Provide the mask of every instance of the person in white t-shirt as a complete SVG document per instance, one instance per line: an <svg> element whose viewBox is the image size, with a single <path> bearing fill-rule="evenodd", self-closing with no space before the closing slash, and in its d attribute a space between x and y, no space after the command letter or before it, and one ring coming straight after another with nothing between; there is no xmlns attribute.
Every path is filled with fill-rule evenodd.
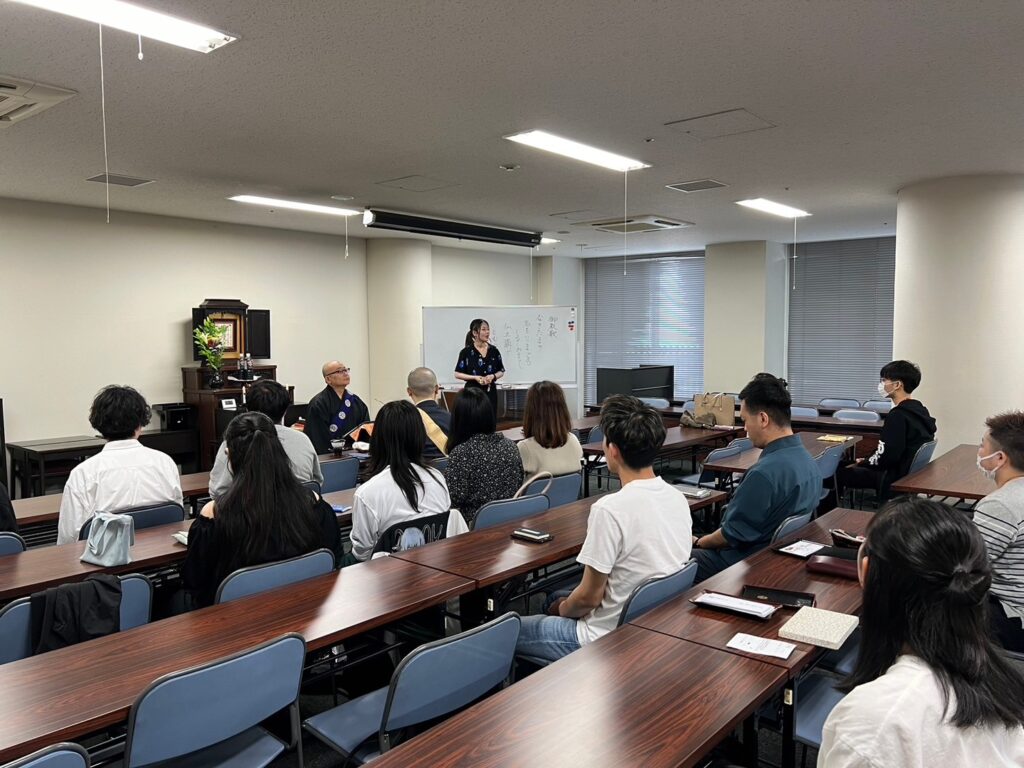
<svg viewBox="0 0 1024 768"><path fill-rule="evenodd" d="M452 503L442 472L424 464L423 455L425 436L422 420L415 406L408 401L394 401L383 405L377 414L370 443L370 479L357 488L354 498L351 537L353 558L359 561L369 559L380 536L392 525L415 517L449 512ZM446 535L451 536L468 531L466 523L456 510L449 513Z"/></svg>
<svg viewBox="0 0 1024 768"><path fill-rule="evenodd" d="M151 409L142 395L132 387L111 385L104 388L94 397L89 416L90 425L108 441L100 453L87 459L72 470L65 485L59 512L57 544L76 542L82 526L98 512L119 512L138 507L170 502L181 504L183 500L178 467L168 454L141 445L138 438L151 417Z"/></svg>
<svg viewBox="0 0 1024 768"><path fill-rule="evenodd" d="M555 599L548 607L548 615L523 616L516 653L531 658L554 661L605 635L616 627L623 606L631 593L642 581L676 572L686 564L691 555L692 527L688 501L679 491L654 474L652 464L666 436L661 415L635 397L618 395L606 398L601 410L601 427L605 435L604 448L609 470L620 478L623 487L618 492L598 499L591 507L587 535L577 561L585 566L581 583L567 597Z"/></svg>
<svg viewBox="0 0 1024 768"><path fill-rule="evenodd" d="M818 768L932 768L939 766L983 766L990 768L1024 766L1024 680L990 638L987 600L992 576L983 538L967 515L940 503L914 498L890 504L871 521L859 557L859 574L864 593L859 656L852 675L838 687L850 693L832 710L824 725Z"/></svg>

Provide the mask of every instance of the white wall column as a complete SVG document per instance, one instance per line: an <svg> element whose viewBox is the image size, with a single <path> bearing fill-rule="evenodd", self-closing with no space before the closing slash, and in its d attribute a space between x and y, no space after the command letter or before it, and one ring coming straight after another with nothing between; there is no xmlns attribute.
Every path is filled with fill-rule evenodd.
<svg viewBox="0 0 1024 768"><path fill-rule="evenodd" d="M422 324L422 306L432 304L432 251L430 242L425 240L393 238L367 239L367 290L370 388L367 405L374 414L382 403L406 397L406 382L409 371L421 364Z"/></svg>
<svg viewBox="0 0 1024 768"><path fill-rule="evenodd" d="M986 417L1005 410L1024 408L1024 355L1021 343L1021 329L1024 324L1024 175L995 175L947 178L914 184L899 191L897 215L894 327L894 358L912 360L922 368L923 382L916 395L938 420L939 452L980 439Z"/></svg>
<svg viewBox="0 0 1024 768"><path fill-rule="evenodd" d="M765 241L709 244L705 250L705 308L704 381L706 390L738 392L756 373L764 371L781 375L785 373L787 310L787 265L784 245Z"/></svg>

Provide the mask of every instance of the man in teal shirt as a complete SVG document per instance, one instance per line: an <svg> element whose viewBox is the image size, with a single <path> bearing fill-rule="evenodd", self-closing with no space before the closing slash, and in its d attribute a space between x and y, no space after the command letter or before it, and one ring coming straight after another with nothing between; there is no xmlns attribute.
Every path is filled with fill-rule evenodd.
<svg viewBox="0 0 1024 768"><path fill-rule="evenodd" d="M753 380L740 392L741 414L748 437L762 453L758 461L747 473L733 495L724 514L721 527L713 533L694 538L693 556L698 562L697 581L702 581L767 546L774 532L786 517L814 511L819 503L822 480L816 464L791 428L791 398L782 381L772 376L761 375Z"/></svg>

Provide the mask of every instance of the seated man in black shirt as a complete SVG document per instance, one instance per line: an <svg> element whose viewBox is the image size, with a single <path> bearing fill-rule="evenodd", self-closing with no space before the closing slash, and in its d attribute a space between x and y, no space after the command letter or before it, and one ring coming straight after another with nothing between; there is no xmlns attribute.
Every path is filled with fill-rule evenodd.
<svg viewBox="0 0 1024 768"><path fill-rule="evenodd" d="M918 366L908 361L898 360L887 364L880 370L879 394L891 400L894 405L886 416L875 453L871 456L839 469L837 480L840 490L859 488L874 489L879 495L879 502L888 500L890 484L906 475L917 451L923 444L935 438L936 422L923 404L912 398L911 394L921 383L921 372Z"/></svg>
<svg viewBox="0 0 1024 768"><path fill-rule="evenodd" d="M410 372L407 379L407 393L419 411L426 433L426 440L423 454L425 459L432 460L443 457L450 428L450 414L438 404L437 399L440 392L435 373L430 368L420 367Z"/></svg>
<svg viewBox="0 0 1024 768"><path fill-rule="evenodd" d="M331 441L340 439L360 425L370 420L368 408L358 396L347 390L351 380L350 370L346 365L338 361L331 361L324 364L321 371L327 386L310 401L307 409L305 433L312 442L317 454L332 453Z"/></svg>

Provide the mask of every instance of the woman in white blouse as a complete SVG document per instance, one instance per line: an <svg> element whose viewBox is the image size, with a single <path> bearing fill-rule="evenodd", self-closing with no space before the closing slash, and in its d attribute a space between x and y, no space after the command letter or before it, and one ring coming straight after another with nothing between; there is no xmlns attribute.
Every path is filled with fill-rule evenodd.
<svg viewBox="0 0 1024 768"><path fill-rule="evenodd" d="M859 560L860 579L864 590L860 652L855 670L839 689L850 691L826 719L818 762L819 768L935 768L939 766L1024 766L1024 679L1009 663L989 635L988 598L991 574L983 540L968 515L939 503L915 498L890 504L871 521Z"/></svg>
<svg viewBox="0 0 1024 768"><path fill-rule="evenodd" d="M576 435L572 433L571 420L562 388L554 382L542 381L533 384L528 391L524 416L523 432L526 439L518 443L524 470L527 477L541 471L547 471L556 476L580 471L583 452Z"/></svg>
<svg viewBox="0 0 1024 768"><path fill-rule="evenodd" d="M426 466L422 459L425 437L423 424L416 407L407 401L393 401L382 406L376 417L370 444L370 479L357 488L353 502L352 555L357 560L365 560L370 557L378 539L391 525L417 516L437 514L450 511L451 501L445 479L439 470ZM450 515L447 531L449 536L468 531L468 526L456 511Z"/></svg>

